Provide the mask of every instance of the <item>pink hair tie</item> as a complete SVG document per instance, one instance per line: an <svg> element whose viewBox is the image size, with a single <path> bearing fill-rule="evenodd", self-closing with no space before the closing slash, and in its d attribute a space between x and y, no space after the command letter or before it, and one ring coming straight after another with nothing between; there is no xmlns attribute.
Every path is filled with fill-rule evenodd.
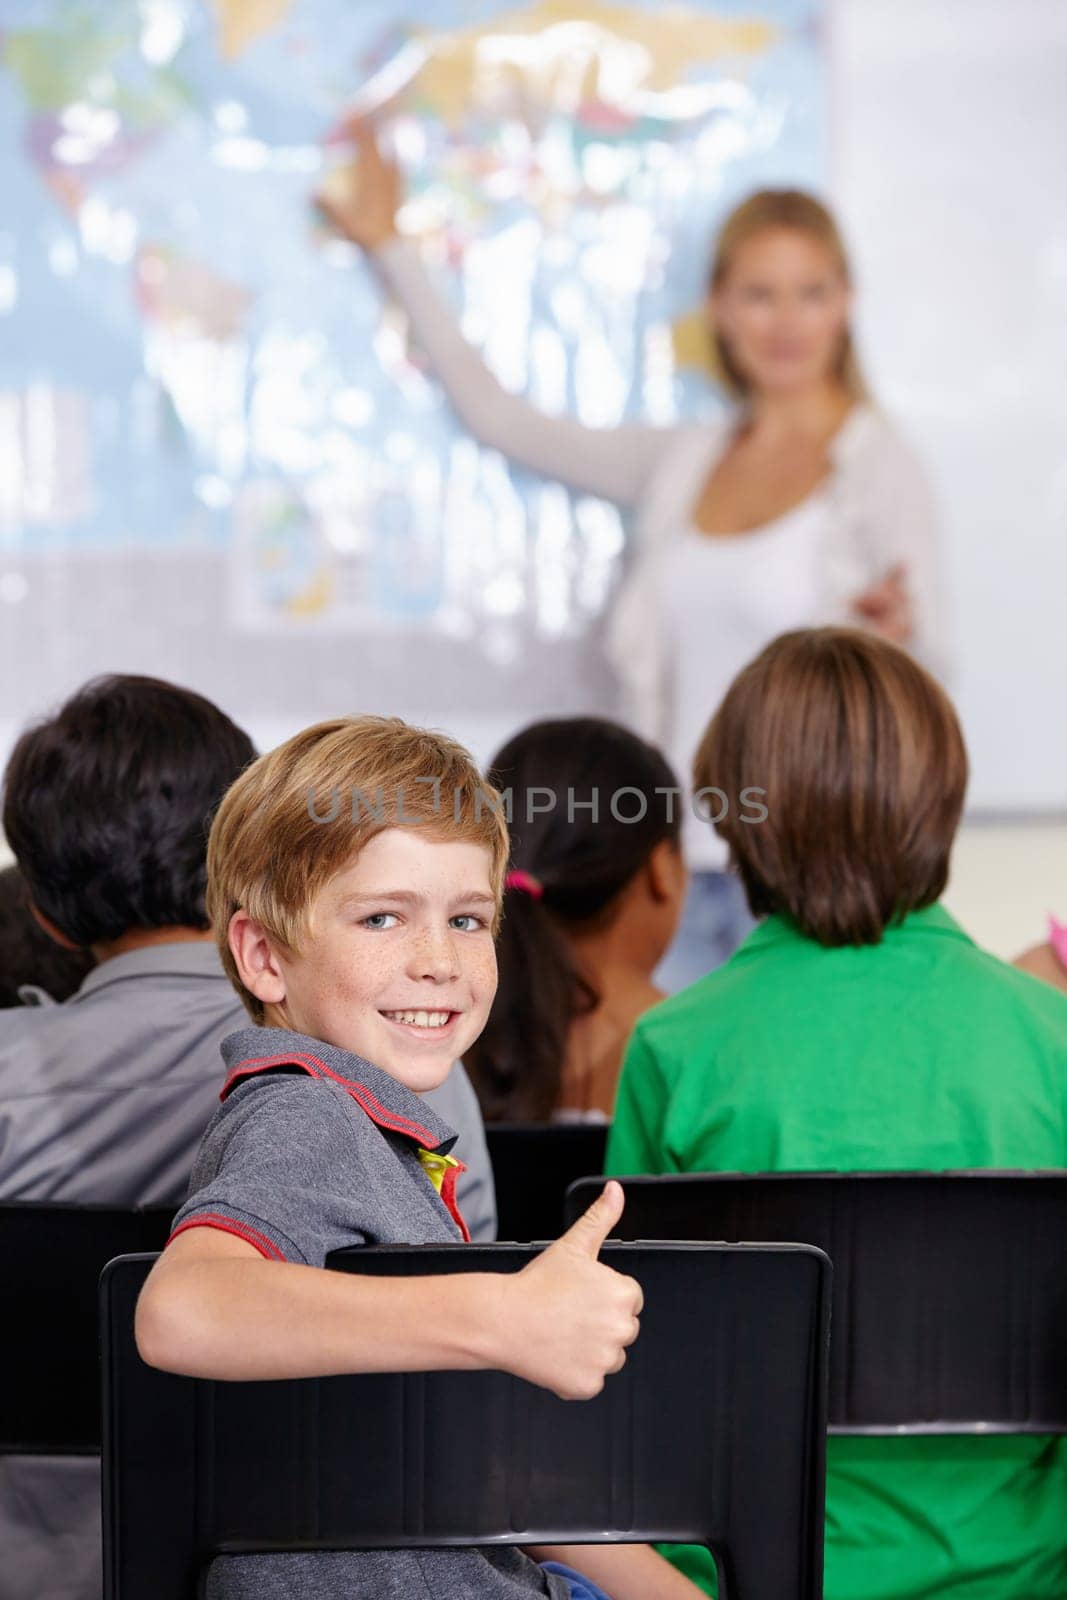
<svg viewBox="0 0 1067 1600"><path fill-rule="evenodd" d="M1049 942L1056 957L1062 966L1067 970L1067 924L1061 923L1054 917L1050 916L1049 921Z"/></svg>
<svg viewBox="0 0 1067 1600"><path fill-rule="evenodd" d="M542 883L530 874L522 870L517 869L507 872L504 882L505 889L513 889L526 894L536 900L540 900L543 896L544 891Z"/></svg>

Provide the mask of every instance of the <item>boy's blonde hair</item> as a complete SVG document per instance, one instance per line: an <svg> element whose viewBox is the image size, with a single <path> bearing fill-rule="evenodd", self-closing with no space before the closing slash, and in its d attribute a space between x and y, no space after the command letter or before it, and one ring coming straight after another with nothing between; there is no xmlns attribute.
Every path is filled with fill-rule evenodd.
<svg viewBox="0 0 1067 1600"><path fill-rule="evenodd" d="M467 750L446 735L408 725L398 718L359 716L322 722L303 731L250 765L226 792L212 825L207 852L207 907L223 966L254 1021L263 1021L263 1005L241 982L227 937L233 913L242 908L288 950L297 952L309 928L311 907L320 890L376 835L395 826L416 826L443 841L456 840L484 845L492 853L491 880L499 911L510 844L501 798L480 774Z"/></svg>

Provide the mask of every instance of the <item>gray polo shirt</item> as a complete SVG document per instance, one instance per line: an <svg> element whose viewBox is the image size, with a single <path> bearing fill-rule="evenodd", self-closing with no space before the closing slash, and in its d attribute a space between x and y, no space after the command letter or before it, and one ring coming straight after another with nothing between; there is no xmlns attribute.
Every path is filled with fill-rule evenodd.
<svg viewBox="0 0 1067 1600"><path fill-rule="evenodd" d="M448 1174L439 1196L418 1153L449 1154L456 1135L421 1098L363 1059L308 1037L274 1029L246 1028L224 1041L223 1054L229 1069L223 1103L209 1127L194 1168L190 1197L176 1216L174 1234L199 1226L222 1228L250 1242L264 1258L322 1267L330 1251L354 1245L458 1241L464 1232ZM252 1555L218 1558L211 1567L208 1600L273 1600L298 1594L310 1600L349 1600L363 1595L400 1600L423 1593L459 1600L516 1600L532 1594L567 1600L567 1581L544 1573L516 1548Z"/></svg>

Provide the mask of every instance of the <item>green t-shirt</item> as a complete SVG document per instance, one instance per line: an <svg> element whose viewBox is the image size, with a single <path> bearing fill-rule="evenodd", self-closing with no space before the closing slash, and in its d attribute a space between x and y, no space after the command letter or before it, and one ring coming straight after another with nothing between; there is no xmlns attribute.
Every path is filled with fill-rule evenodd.
<svg viewBox="0 0 1067 1600"><path fill-rule="evenodd" d="M746 1171L1059 1168L1067 1165L1067 997L979 950L942 907L934 905L887 931L881 945L825 949L776 916L759 925L725 966L642 1016L627 1050L605 1166L609 1174ZM828 1455L825 1600L1061 1600L1067 1593L1067 1445L1042 1436L830 1439ZM675 1550L678 1564L713 1594L713 1564L705 1551Z"/></svg>

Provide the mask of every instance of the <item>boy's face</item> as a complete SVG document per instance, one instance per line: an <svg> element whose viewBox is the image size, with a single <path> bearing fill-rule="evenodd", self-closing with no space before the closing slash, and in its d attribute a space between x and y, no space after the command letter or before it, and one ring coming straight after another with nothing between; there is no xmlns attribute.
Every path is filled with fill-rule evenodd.
<svg viewBox="0 0 1067 1600"><path fill-rule="evenodd" d="M484 1027L496 988L497 974L492 927L495 910L489 849L473 842L435 840L418 827L389 828L376 836L322 890L312 905L310 927L299 954L275 953L285 987L285 999L271 1009L287 1026L360 1055L418 1093L438 1086Z"/></svg>

